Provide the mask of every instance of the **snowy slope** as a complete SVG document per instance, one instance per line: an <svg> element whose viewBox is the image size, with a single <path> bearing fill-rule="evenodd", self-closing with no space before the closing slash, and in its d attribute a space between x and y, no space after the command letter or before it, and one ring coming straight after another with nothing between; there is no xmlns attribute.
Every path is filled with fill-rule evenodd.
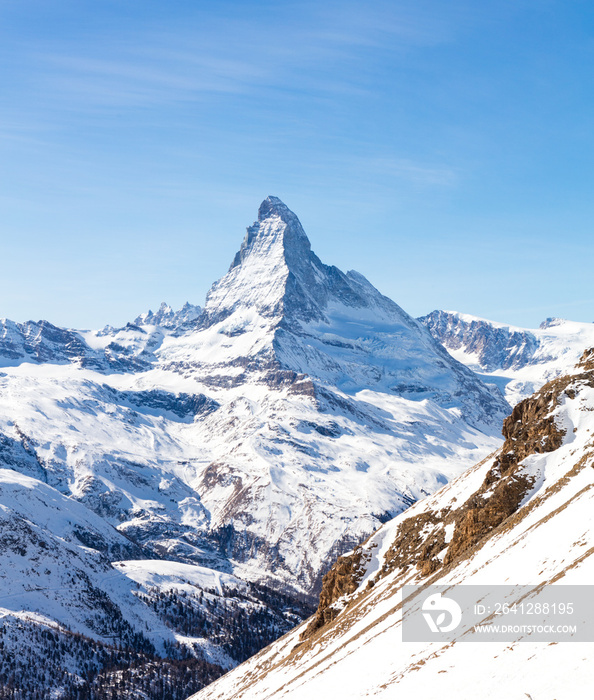
<svg viewBox="0 0 594 700"><path fill-rule="evenodd" d="M315 617L195 696L195 700L250 700L340 697L345 699L412 697L421 699L482 697L499 699L521 697L563 700L590 697L594 644L565 642L409 643L402 642L402 586L406 583L472 584L528 586L535 590L542 584L591 584L594 576L594 440L594 351L590 351L571 377L557 379L517 406L505 425L506 443L502 449L378 530L361 548L340 559L325 580L320 607Z"/></svg>
<svg viewBox="0 0 594 700"><path fill-rule="evenodd" d="M83 505L62 495L47 485L11 470L1 469L0 474L0 546L2 553L2 572L0 576L0 613L3 617L40 615L62 628L73 629L91 638L106 639L116 634L125 638L132 634L132 628L141 629L144 635L159 647L165 639L173 639L171 633L131 593L130 581L111 567L110 558L119 555L138 555L138 548ZM115 598L118 602L123 617L114 616L111 603Z"/></svg>
<svg viewBox="0 0 594 700"><path fill-rule="evenodd" d="M154 679L162 673L179 689L179 697L196 688L229 669L290 628L300 618L292 613L282 614L283 600L263 600L263 593L236 577L203 567L166 560L141 559L144 551L80 502L63 495L45 483L10 469L0 469L0 689L6 671L17 688L27 693L43 687L69 699L91 677L91 688L104 682L101 675L118 668L133 668L142 681L147 675L147 667ZM177 677L166 660L189 658L202 665L196 681L189 684L183 667ZM138 682L132 682L128 692L138 688ZM114 650L115 642L126 653ZM253 622L257 621L264 629L257 629ZM156 664L162 671L150 670Z"/></svg>
<svg viewBox="0 0 594 700"><path fill-rule="evenodd" d="M550 318L543 322L538 329L527 329L503 324L462 313L446 311L434 311L419 320L426 325L432 334L448 351L451 355L474 371L486 382L492 382L498 386L512 406L529 396L546 382L570 372L585 349L594 346L594 324L574 322L556 318Z"/></svg>

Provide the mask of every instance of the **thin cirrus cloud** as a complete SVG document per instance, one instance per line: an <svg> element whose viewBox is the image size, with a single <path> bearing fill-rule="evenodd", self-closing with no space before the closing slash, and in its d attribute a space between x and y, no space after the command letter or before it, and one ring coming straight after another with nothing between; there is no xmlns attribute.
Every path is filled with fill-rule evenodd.
<svg viewBox="0 0 594 700"><path fill-rule="evenodd" d="M176 53L166 58L161 56L152 57L152 63L159 63L159 67L154 67L143 57L127 56L106 60L92 58L55 55L44 55L40 61L45 65L42 92L56 104L62 104L64 100L78 102L81 112L102 106L131 107L197 99L200 95L227 94L238 94L247 92L256 81L263 80L262 72L257 69L248 70L245 65L229 61L220 61L213 57L185 58Z"/></svg>
<svg viewBox="0 0 594 700"><path fill-rule="evenodd" d="M338 47L343 46L361 47L377 49L404 50L411 47L432 46L453 40L461 19L457 14L453 5L447 15L436 12L435 8L405 7L396 8L391 3L377 3L374 7L374 11L370 12L360 4L346 6L341 8L334 3L319 9L325 19L325 27L317 31L312 30L311 37Z"/></svg>
<svg viewBox="0 0 594 700"><path fill-rule="evenodd" d="M81 271L100 241L105 250L119 251L126 238L130 257L135 247L155 251L165 239L180 251L197 244L203 279L214 279L219 252L244 225L258 200L271 193L280 196L302 216L331 262L346 266L359 258L371 278L385 267L386 293L418 300L419 314L442 304L487 316L489 308L512 307L514 299L498 301L502 291L536 307L539 279L526 274L538 265L540 280L556 278L560 258L573 270L589 261L590 182L588 120L592 112L585 11L555 1L495 0L479 3L468 0L379 0L369 5L349 0L253 0L182 1L165 6L155 0L128 0L124 3L4 3L0 2L0 94L0 166L1 228L14 240L12 261L3 268L15 289L23 282L16 273L28 265L30 246L17 251L22 236L35 236L47 255L76 261ZM153 288L130 272L129 292L141 308ZM575 310L588 309L587 291L557 286L558 302L586 299ZM420 255L420 262L395 273L385 246L392 245L394 260ZM161 278L162 296L169 298L178 277ZM52 286L53 269L40 267L46 278L40 300ZM21 307L3 311L19 317L43 315ZM573 239L585 248L570 259L566 252ZM503 268L510 283L501 285Z"/></svg>
<svg viewBox="0 0 594 700"><path fill-rule="evenodd" d="M380 175L403 179L415 184L422 185L453 186L457 184L460 174L459 169L445 165L437 165L400 158L373 158L365 160L367 169L373 170Z"/></svg>
<svg viewBox="0 0 594 700"><path fill-rule="evenodd" d="M249 19L215 22L214 40L208 26L189 31L165 27L158 30L147 28L131 36L125 32L118 36L95 36L83 44L72 39L68 44L49 42L44 50L22 48L37 77L36 92L52 105L78 101L81 111L113 106L127 108L176 101L189 101L219 95L256 95L271 89L325 93L370 90L368 70L373 62L366 51L371 48L391 51L446 41L451 38L451 28L447 22L430 19L427 14L405 15L376 8L375 12L365 11L353 4L345 3L340 13L323 7L305 22L286 22L281 29Z"/></svg>
<svg viewBox="0 0 594 700"><path fill-rule="evenodd" d="M357 181L365 183L366 197L377 197L379 192L393 190L396 184L406 184L419 189L427 188L445 190L455 187L464 175L464 171L460 167L441 162L433 163L424 159L402 158L373 155L362 155L358 156L346 154L324 159L325 166L334 172L333 183L337 183L347 190L350 182ZM314 160L308 180L319 188L324 188L325 173ZM321 174L316 178L316 170Z"/></svg>

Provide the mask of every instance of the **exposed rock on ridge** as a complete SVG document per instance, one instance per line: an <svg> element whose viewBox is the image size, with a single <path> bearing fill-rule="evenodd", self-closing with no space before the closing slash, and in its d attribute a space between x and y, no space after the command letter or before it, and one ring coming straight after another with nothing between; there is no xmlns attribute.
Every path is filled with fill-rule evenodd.
<svg viewBox="0 0 594 700"><path fill-rule="evenodd" d="M484 545L485 540L493 536L518 509L539 477L521 463L531 455L553 452L561 447L567 431L557 425L555 411L565 399L574 399L576 395L575 385L594 388L594 348L584 352L578 368L583 370L580 374L562 377L547 384L533 396L519 403L503 423L504 444L498 452L480 487L460 506L403 518L391 546L385 556L382 570L374 583L394 570L406 571L415 566L423 577L431 576L443 567L453 567L472 547ZM318 609L311 623L302 636L305 640L336 618L340 609L334 607L338 599L355 591L365 572L360 563L370 554L363 544L353 554L340 558L324 578L324 586ZM447 525L452 528L451 540L446 543L444 530Z"/></svg>
<svg viewBox="0 0 594 700"><path fill-rule="evenodd" d="M483 381L492 382L500 388L512 406L531 395L548 381L571 372L583 351L594 344L594 324L574 322L556 318L549 318L534 329L526 329L499 323L457 312L434 311L419 320L427 326L431 333L453 356L479 375Z"/></svg>
<svg viewBox="0 0 594 700"><path fill-rule="evenodd" d="M324 265L312 251L310 243L297 216L277 197L270 196L260 205L257 221L249 228L240 249L234 258L228 273L212 287L208 294L202 321L206 326L219 322L238 310L250 308L266 318L276 319L290 326L296 321L328 321L324 311L331 297L338 297L348 306L367 306L368 300L360 290L361 286L335 267Z"/></svg>
<svg viewBox="0 0 594 700"><path fill-rule="evenodd" d="M437 310L419 319L444 346L450 350L457 350L462 348L468 353L476 356L480 367L488 371L524 367L532 361L538 346L538 341L534 334L527 330L493 323L483 319L470 317L452 312Z"/></svg>
<svg viewBox="0 0 594 700"><path fill-rule="evenodd" d="M188 324L200 317L202 309L198 306L186 302L177 312L170 306L166 302L162 302L157 312L148 311L138 316L134 321L135 326L150 325L154 325L171 330L176 330L183 326Z"/></svg>

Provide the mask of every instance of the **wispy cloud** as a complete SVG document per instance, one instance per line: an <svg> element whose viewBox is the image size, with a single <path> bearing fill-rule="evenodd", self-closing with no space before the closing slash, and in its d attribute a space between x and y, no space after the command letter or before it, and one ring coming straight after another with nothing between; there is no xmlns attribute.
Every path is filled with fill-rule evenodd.
<svg viewBox="0 0 594 700"><path fill-rule="evenodd" d="M313 36L338 46L343 45L381 49L401 50L412 47L431 46L451 41L454 37L457 24L455 8L447 14L436 12L434 7L422 7L422 3L410 5L378 1L371 8L360 3L325 3L319 11L325 20L323 28L312 32Z"/></svg>
<svg viewBox="0 0 594 700"><path fill-rule="evenodd" d="M107 35L99 30L86 42L72 37L68 43L47 40L19 49L37 77L37 84L32 86L38 98L51 107L68 106L77 102L81 111L104 107L130 107L232 95L259 95L267 90L312 91L321 94L365 91L369 75L365 66L371 59L360 56L361 50L382 48L389 51L444 42L452 37L451 23L433 13L394 8L392 3L380 2L370 9L352 1L326 4L304 3L302 16L296 13L297 5L272 23L254 15L229 18L213 13L184 27L173 21L157 27L148 25L140 30L128 27Z"/></svg>
<svg viewBox="0 0 594 700"><path fill-rule="evenodd" d="M454 186L458 182L459 172L456 168L446 165L431 164L404 158L396 158L379 157L364 159L361 163L369 170L388 177L402 179L418 185Z"/></svg>

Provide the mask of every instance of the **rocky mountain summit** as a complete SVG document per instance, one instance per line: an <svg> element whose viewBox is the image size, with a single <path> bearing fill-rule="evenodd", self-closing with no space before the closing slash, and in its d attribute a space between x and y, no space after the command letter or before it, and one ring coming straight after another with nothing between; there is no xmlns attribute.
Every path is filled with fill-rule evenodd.
<svg viewBox="0 0 594 700"><path fill-rule="evenodd" d="M451 359L419 323L388 298L382 295L360 274L354 271L343 273L336 267L324 265L312 251L309 241L297 217L277 197L268 197L260 207L257 221L251 226L227 274L210 289L198 327L201 332L191 336L192 350L202 338L208 345L208 356L193 352L192 362L184 362L183 355L187 353L185 338L167 344L160 353L164 362L171 361L171 369L207 374L210 383L217 374L221 383L235 384L252 379L254 370L261 369L264 382L279 380L276 371L302 374L352 394L360 390L372 388L418 401L428 398L447 408L458 406L470 425L490 431L506 409L499 392L488 389L462 366ZM249 367L250 375L240 372L229 373L229 367ZM204 363L214 356L218 361Z"/></svg>
<svg viewBox="0 0 594 700"><path fill-rule="evenodd" d="M323 696L329 688L340 698L382 697L474 697L479 686L482 697L498 699L511 696L573 698L588 696L593 655L591 644L527 641L519 631L513 641L493 641L483 644L468 639L469 631L462 625L448 641L403 642L403 608L421 604L428 584L483 586L483 592L505 584L507 608L532 600L546 586L571 585L574 597L591 584L593 571L594 425L594 349L585 352L571 374L555 379L516 406L504 424L504 446L438 491L386 524L360 546L340 558L324 578L319 608L311 619L197 695L194 700L264 699L281 697L293 700ZM498 621L486 605L480 622L488 624ZM533 624L546 624L548 612L540 610ZM420 586L410 597L405 600L404 585Z"/></svg>
<svg viewBox="0 0 594 700"><path fill-rule="evenodd" d="M472 458L494 444L506 402L447 354L424 328L358 274L323 265L313 252L297 217L276 197L265 199L226 275L210 289L203 311L186 304L177 314L165 304L121 329L107 328L97 332L55 329L46 323L20 326L21 353L0 345L8 371L3 381L18 397L5 421L7 439L24 442L47 483L83 502L153 552L230 570L229 559L248 565L255 556L260 574L277 585L293 585L306 594L313 589L329 557L449 478L449 457ZM334 511L340 514L335 520L318 517ZM46 406L41 414L36 408L41 396ZM134 497L140 485L149 492Z"/></svg>

